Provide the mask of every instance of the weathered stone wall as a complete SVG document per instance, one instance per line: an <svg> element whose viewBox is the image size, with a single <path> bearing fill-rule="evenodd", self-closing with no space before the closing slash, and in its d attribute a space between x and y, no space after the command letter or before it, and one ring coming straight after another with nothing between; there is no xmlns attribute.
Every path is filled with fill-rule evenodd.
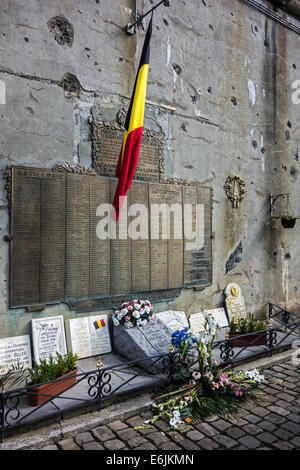
<svg viewBox="0 0 300 470"><path fill-rule="evenodd" d="M171 8L160 7L155 15L147 98L152 103L147 105L145 127L164 133L165 176L191 179L212 187L214 192L213 219L213 285L201 291L185 290L175 302L157 305L157 310L172 308L192 313L202 308L222 306L224 301L223 289L228 282L240 283L250 311L258 313L264 312L268 299L296 310L300 300L299 274L300 270L299 220L294 230L284 230L278 221L270 222L269 193L291 192L292 208L300 216L299 181L299 159L300 141L299 124L300 104L292 104L293 82L300 79L300 36L237 0L178 0L171 2ZM88 166L92 164L91 119L113 120L120 108L128 104L144 37L143 31L132 37L124 34L124 27L131 19L132 0L59 0L2 0L0 8L0 79L6 84L6 103L0 105L0 337L28 333L31 318L63 313L67 319L76 315L63 305L48 307L42 313L30 314L21 309L8 311L9 266L8 243L2 239L9 231L9 218L6 195L4 173L7 166L19 164L47 168L66 162ZM224 183L230 171L238 174L246 180L247 193L239 209L234 209L224 191ZM64 31L60 36L52 18L58 16L66 18L58 24ZM140 9L146 11L154 1L142 0Z"/></svg>

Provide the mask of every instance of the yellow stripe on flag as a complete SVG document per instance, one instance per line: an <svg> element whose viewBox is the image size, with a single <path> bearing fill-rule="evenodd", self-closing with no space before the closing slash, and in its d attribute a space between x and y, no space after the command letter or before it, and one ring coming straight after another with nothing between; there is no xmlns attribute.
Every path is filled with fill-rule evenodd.
<svg viewBox="0 0 300 470"><path fill-rule="evenodd" d="M143 127L144 119L144 112L146 95L147 81L148 74L149 64L145 64L140 68L139 72L136 87L132 109L130 119L128 133L139 127Z"/></svg>

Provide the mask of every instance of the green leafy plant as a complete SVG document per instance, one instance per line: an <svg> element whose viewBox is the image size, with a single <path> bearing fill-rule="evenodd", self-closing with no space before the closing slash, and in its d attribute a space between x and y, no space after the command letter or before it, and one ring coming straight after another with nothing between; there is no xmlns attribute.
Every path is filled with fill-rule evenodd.
<svg viewBox="0 0 300 470"><path fill-rule="evenodd" d="M5 392L8 386L11 388L19 384L24 380L25 380L28 373L29 369L24 367L22 364L22 367L18 361L15 365L13 364L7 372L0 377L0 389L1 393Z"/></svg>
<svg viewBox="0 0 300 470"><path fill-rule="evenodd" d="M44 360L40 361L40 364L35 363L33 369L29 370L28 374L32 384L37 384L54 380L66 374L74 369L76 365L77 360L79 359L77 355L69 352L64 356L57 352L55 360L50 354L49 360Z"/></svg>
<svg viewBox="0 0 300 470"><path fill-rule="evenodd" d="M257 319L252 313L248 313L247 317L236 319L233 317L229 324L229 332L231 335L238 334L243 334L266 330L268 326L267 314L265 313L262 319Z"/></svg>

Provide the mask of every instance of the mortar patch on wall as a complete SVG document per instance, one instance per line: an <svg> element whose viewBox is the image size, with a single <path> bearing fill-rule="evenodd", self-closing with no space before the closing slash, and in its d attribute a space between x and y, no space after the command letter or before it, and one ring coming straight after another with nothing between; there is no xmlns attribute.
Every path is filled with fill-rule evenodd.
<svg viewBox="0 0 300 470"><path fill-rule="evenodd" d="M59 45L67 45L68 47L72 47L74 36L74 30L73 26L68 19L62 16L56 16L47 21L48 28L55 40Z"/></svg>
<svg viewBox="0 0 300 470"><path fill-rule="evenodd" d="M225 271L225 275L226 274L236 266L242 259L240 255L242 254L243 248L242 239L236 248L230 255L226 263Z"/></svg>

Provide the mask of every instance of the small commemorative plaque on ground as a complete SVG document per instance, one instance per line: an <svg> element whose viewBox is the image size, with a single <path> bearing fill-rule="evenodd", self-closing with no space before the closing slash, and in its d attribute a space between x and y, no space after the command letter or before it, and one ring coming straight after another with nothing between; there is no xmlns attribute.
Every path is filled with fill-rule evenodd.
<svg viewBox="0 0 300 470"><path fill-rule="evenodd" d="M63 316L56 316L32 320L32 334L34 357L35 361L40 364L40 360L49 359L50 355L55 358L57 352L64 355L67 353L64 324L64 320Z"/></svg>
<svg viewBox="0 0 300 470"><path fill-rule="evenodd" d="M0 339L0 376L4 374L13 366L17 366L27 368L31 368L32 366L31 354L30 341L29 335L25 335L23 336L9 337Z"/></svg>
<svg viewBox="0 0 300 470"><path fill-rule="evenodd" d="M67 338L69 347L73 353L78 355L80 359L100 354L103 354L111 352L111 345L109 332L107 315L92 315L94 316L76 318L68 320L67 325Z"/></svg>
<svg viewBox="0 0 300 470"><path fill-rule="evenodd" d="M159 355L168 355L172 331L160 320L155 317L143 327L124 328L124 326L114 327L114 348L117 353L129 360L136 360L139 367L143 368L148 372L152 374L158 374L162 372L163 364L163 358L159 359Z"/></svg>

